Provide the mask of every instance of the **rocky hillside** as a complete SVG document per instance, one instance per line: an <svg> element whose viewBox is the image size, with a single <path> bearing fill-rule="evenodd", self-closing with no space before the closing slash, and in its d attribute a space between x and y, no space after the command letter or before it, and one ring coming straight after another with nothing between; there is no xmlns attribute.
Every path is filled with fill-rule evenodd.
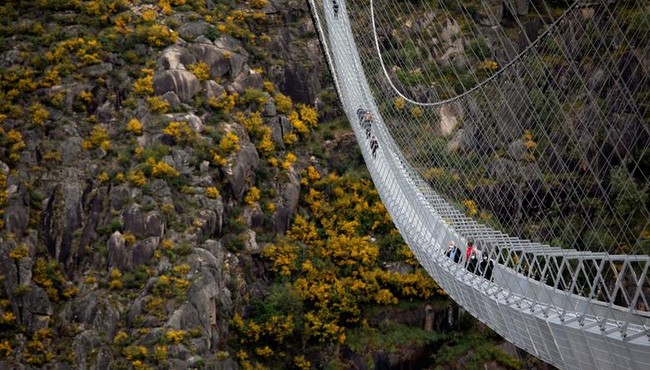
<svg viewBox="0 0 650 370"><path fill-rule="evenodd" d="M349 174L361 161L351 135L345 128L305 3L291 0L212 1L186 0L37 0L5 2L0 8L0 171L2 227L0 238L0 369L303 368L367 368L368 362L381 366L430 366L518 368L522 364L495 347L501 340L458 313L407 252L370 182ZM454 338L454 329L472 333L467 340Z"/></svg>

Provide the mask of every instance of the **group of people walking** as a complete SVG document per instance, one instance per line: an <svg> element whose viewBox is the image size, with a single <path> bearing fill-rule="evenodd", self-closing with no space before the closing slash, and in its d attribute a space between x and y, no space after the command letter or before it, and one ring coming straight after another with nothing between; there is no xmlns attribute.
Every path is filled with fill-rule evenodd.
<svg viewBox="0 0 650 370"><path fill-rule="evenodd" d="M357 111L357 114L360 126L364 129L366 135L366 139L370 139L370 145L371 151L373 158L376 158L376 152L379 146L377 139L372 133L372 126L374 122L372 113L370 111L360 107Z"/></svg>
<svg viewBox="0 0 650 370"><path fill-rule="evenodd" d="M455 245L455 241L451 240L445 253L447 257L456 263L460 263L462 261L466 268L471 272L477 275L482 276L491 281L494 265L493 261L489 259L487 255L483 255L474 245L473 241L468 241L463 257L463 251Z"/></svg>

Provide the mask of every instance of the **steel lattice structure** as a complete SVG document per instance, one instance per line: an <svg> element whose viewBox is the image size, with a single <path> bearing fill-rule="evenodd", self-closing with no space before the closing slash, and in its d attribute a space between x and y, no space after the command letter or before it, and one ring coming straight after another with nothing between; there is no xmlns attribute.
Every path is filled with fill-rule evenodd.
<svg viewBox="0 0 650 370"><path fill-rule="evenodd" d="M650 5L643 1L603 0L566 4L561 0L443 0L437 1L309 0L310 8L343 107L352 125L373 181L397 228L425 269L456 302L511 342L550 363L565 369L650 369L650 212L648 207L650 148ZM494 267L491 276L450 260L444 253L451 239L462 245L471 240Z"/></svg>

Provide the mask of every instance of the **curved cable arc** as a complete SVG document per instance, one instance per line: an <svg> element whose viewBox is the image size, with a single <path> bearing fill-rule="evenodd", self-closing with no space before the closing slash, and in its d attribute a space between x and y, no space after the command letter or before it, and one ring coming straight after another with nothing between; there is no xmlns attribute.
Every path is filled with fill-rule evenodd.
<svg viewBox="0 0 650 370"><path fill-rule="evenodd" d="M575 1L566 11L547 27L547 29L543 32L521 52L491 76L478 84L462 93L450 98L441 101L429 103L419 102L410 98L405 95L396 87L388 73L380 50L375 18L374 5L374 0L370 0L370 4L371 20L376 51L381 65L382 71L392 89L402 98L409 103L420 106L429 107L434 107L451 103L464 97L475 91L494 80L513 64L518 61L534 47L553 30L555 26L567 16L570 12L576 8L580 1Z"/></svg>

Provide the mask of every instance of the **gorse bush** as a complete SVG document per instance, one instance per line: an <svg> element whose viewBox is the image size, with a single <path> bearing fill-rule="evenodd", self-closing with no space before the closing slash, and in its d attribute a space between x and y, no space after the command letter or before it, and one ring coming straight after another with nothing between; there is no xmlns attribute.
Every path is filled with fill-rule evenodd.
<svg viewBox="0 0 650 370"><path fill-rule="evenodd" d="M324 176L312 165L302 171L302 189L301 204L308 212L296 215L286 237L278 239L263 250L261 255L269 262L269 268L276 274L278 282L265 299L255 303L254 313L250 316L235 315L231 324L241 336L244 360L277 365L286 358L278 355L279 351L291 355L294 363L304 363L300 352L285 342L285 338L292 338L291 342L301 341L314 344L346 343L348 331L363 325L363 315L368 308L378 305L394 305L403 300L429 299L446 295L421 268L417 267L409 274L383 269L378 245L371 241L371 233L379 237L393 228L391 220L369 180L359 180L332 175ZM392 247L401 252L396 257L418 265L401 240L394 241L400 244Z"/></svg>

